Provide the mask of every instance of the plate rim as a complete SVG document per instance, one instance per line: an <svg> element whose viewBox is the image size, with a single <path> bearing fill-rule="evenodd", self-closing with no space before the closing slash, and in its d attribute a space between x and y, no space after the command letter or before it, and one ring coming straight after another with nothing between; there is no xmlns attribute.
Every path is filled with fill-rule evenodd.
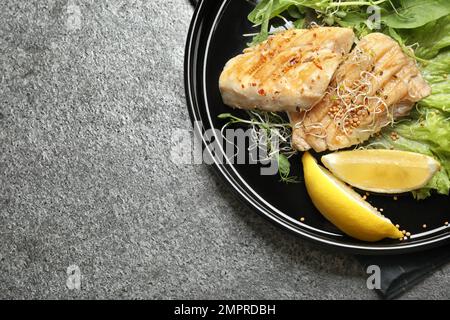
<svg viewBox="0 0 450 320"><path fill-rule="evenodd" d="M219 163L213 156L214 162L213 167L215 173L229 186L240 201L252 210L265 218L277 226L294 234L300 238L329 250L337 250L344 252L355 254L385 255L392 254L401 254L425 250L444 245L450 242L450 232L444 233L431 239L424 239L419 242L396 244L383 244L383 246L377 246L376 243L356 244L343 243L336 240L332 240L319 237L305 230L300 229L298 225L291 222L286 218L275 212L269 208L265 208L263 203L255 201L254 197L258 193L249 194L251 187L244 188L243 184L235 179L237 178L231 171L233 165ZM197 125L197 121L203 120L199 115L200 107L196 98L197 93L192 81L195 77L196 71L192 62L197 60L200 53L205 61L201 65L202 69L206 63L206 55L207 51L199 53L195 51L196 47L201 37L200 32L197 32L200 27L199 22L204 18L206 5L209 2L213 1L217 3L219 0L200 0L195 10L191 20L185 46L184 65L184 82L187 107L194 131L202 137L202 145L211 155L211 150L207 147L208 145L202 133L202 128ZM214 13L214 21L216 21L222 10L230 0L220 0L220 9ZM213 26L208 28L210 34L216 25L213 23ZM203 96L203 91L198 95ZM203 83L203 79L199 80Z"/></svg>

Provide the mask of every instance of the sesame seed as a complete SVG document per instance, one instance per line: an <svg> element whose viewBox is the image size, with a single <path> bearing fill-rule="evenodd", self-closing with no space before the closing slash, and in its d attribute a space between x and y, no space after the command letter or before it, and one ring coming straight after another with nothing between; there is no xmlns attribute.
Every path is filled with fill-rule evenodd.
<svg viewBox="0 0 450 320"><path fill-rule="evenodd" d="M407 240L408 238L406 236L402 239Z"/></svg>
<svg viewBox="0 0 450 320"><path fill-rule="evenodd" d="M409 237L411 236L411 233L410 232L406 232L406 236Z"/></svg>
<svg viewBox="0 0 450 320"><path fill-rule="evenodd" d="M305 219L306 218L302 217L301 216L300 221L304 222L302 221L305 221Z"/></svg>
<svg viewBox="0 0 450 320"><path fill-rule="evenodd" d="M427 225L425 224L422 225L423 228L427 228Z"/></svg>
<svg viewBox="0 0 450 320"><path fill-rule="evenodd" d="M405 235L406 234L406 230L402 230L402 233Z"/></svg>
<svg viewBox="0 0 450 320"><path fill-rule="evenodd" d="M382 212L385 210L382 208L380 208L379 211Z"/></svg>
<svg viewBox="0 0 450 320"><path fill-rule="evenodd" d="M397 196L395 196L394 195L393 200L398 200Z"/></svg>
<svg viewBox="0 0 450 320"><path fill-rule="evenodd" d="M449 222L447 221L444 223L447 227L449 224Z"/></svg>
<svg viewBox="0 0 450 320"><path fill-rule="evenodd" d="M401 225L397 224L394 226L398 229L401 227L399 226Z"/></svg>

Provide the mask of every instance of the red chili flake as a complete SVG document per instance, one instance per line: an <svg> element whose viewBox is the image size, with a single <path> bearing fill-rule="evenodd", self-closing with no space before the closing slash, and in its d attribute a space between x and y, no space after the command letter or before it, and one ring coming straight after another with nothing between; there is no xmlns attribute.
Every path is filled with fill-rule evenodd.
<svg viewBox="0 0 450 320"><path fill-rule="evenodd" d="M251 83L251 86L255 87L257 84L255 83Z"/></svg>
<svg viewBox="0 0 450 320"><path fill-rule="evenodd" d="M244 89L245 88L244 84L241 84L241 88Z"/></svg>
<svg viewBox="0 0 450 320"><path fill-rule="evenodd" d="M265 93L264 89L259 89L258 92L258 94L264 96L265 94Z"/></svg>
<svg viewBox="0 0 450 320"><path fill-rule="evenodd" d="M289 62L290 65L294 65L298 63L298 58L297 57L293 57Z"/></svg>
<svg viewBox="0 0 450 320"><path fill-rule="evenodd" d="M321 70L323 70L322 66L316 61L314 60L313 62L315 66Z"/></svg>

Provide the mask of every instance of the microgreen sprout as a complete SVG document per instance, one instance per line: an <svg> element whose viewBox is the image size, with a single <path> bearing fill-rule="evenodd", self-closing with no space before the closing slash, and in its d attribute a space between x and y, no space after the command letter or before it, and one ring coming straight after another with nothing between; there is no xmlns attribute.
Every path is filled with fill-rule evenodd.
<svg viewBox="0 0 450 320"><path fill-rule="evenodd" d="M235 124L248 126L251 131L253 143L247 148L250 150L257 147L256 143L263 141L267 144L264 147L267 152L267 156L263 160L276 160L278 165L278 170L281 182L292 183L298 182L298 177L290 175L290 165L289 158L298 153L293 148L291 144L292 126L287 120L277 113L252 110L246 112L249 119L244 119L228 113L222 113L217 117L221 119L228 120L223 126L221 131L230 126Z"/></svg>

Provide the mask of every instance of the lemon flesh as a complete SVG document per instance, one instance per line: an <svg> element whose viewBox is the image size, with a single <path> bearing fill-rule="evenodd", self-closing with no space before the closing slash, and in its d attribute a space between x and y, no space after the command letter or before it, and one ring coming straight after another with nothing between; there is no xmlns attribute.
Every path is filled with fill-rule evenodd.
<svg viewBox="0 0 450 320"><path fill-rule="evenodd" d="M357 150L332 153L322 157L322 163L337 177L343 181L359 189L369 191L381 193L402 193L418 189L426 185L433 176L440 168L440 164L434 158L417 153L393 150Z"/></svg>
<svg viewBox="0 0 450 320"><path fill-rule="evenodd" d="M322 214L329 221L346 234L360 240L372 242L387 238L399 239L404 235L395 227L390 220L382 215L372 206L367 202L363 200L361 196L349 187L332 175L329 171L317 164L316 160L307 152L302 157L305 184L309 195L314 205Z"/></svg>

